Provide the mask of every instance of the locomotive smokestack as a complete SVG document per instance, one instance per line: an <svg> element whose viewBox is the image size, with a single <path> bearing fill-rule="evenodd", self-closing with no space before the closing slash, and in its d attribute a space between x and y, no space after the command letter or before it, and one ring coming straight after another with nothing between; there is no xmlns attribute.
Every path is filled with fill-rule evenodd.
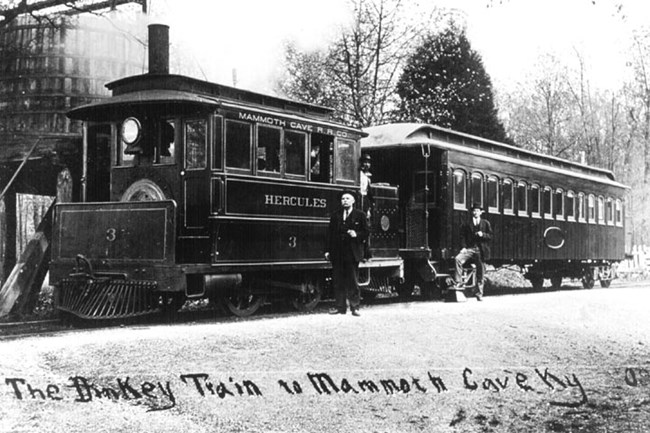
<svg viewBox="0 0 650 433"><path fill-rule="evenodd" d="M169 74L169 26L162 24L150 24L148 27L148 39L149 47L148 51L149 61L149 74Z"/></svg>

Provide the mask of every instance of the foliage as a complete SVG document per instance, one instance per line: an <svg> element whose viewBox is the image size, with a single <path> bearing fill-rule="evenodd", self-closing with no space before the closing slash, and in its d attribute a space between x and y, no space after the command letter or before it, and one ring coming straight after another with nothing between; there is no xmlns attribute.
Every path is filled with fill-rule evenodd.
<svg viewBox="0 0 650 433"><path fill-rule="evenodd" d="M336 119L358 126L366 126L388 122L396 103L395 86L409 48L422 28L422 21L417 26L408 21L406 11L414 5L407 5L401 0L350 0L354 19L350 25L341 29L340 34L324 50L305 53L299 52L294 43L287 44L285 52L286 75L277 85L278 92L290 98L333 107ZM423 21L433 20L437 10Z"/></svg>
<svg viewBox="0 0 650 433"><path fill-rule="evenodd" d="M480 55L472 49L464 31L453 22L441 33L427 35L422 43L410 57L400 78L397 88L401 101L398 117L403 121L430 123L475 135L499 141L507 141L504 127L498 119L492 91L492 83L483 65Z"/></svg>
<svg viewBox="0 0 650 433"><path fill-rule="evenodd" d="M342 99L343 91L330 76L327 66L329 62L328 53L323 50L316 50L309 52L301 52L292 41L285 45L286 72L290 78L279 83L280 91L294 99L328 107L342 108L346 105Z"/></svg>
<svg viewBox="0 0 650 433"><path fill-rule="evenodd" d="M648 142L650 111L650 100L646 100L648 93L644 88L645 78L642 67L636 66L636 78L617 89L603 89L595 86L590 78L592 74L582 54L576 51L573 59L564 62L551 55L543 55L528 76L528 80L501 95L500 106L508 120L507 125L509 135L524 148L610 170L615 174L617 180L632 187L626 206L629 232L634 232L633 243L643 243L650 239L650 221L646 221L645 216L650 210L650 203L647 198L649 190L644 172L649 166L645 159L645 149ZM644 56L630 60L630 65L636 65Z"/></svg>
<svg viewBox="0 0 650 433"><path fill-rule="evenodd" d="M70 15L84 13L100 13L110 8L115 8L122 5L131 3L138 4L144 9L146 9L146 0L112 0L108 2L101 0L42 0L38 1L18 0L4 0L0 5L0 29L9 24L18 17L22 15L30 15L34 20L48 22L54 26L53 17L57 15Z"/></svg>

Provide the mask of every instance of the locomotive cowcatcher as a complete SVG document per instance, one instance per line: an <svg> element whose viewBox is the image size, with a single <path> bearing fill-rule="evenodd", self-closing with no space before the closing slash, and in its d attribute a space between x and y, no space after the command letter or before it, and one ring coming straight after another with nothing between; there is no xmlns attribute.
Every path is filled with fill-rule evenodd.
<svg viewBox="0 0 650 433"><path fill-rule="evenodd" d="M107 83L113 97L71 110L68 117L83 121L83 174L81 188L82 202L56 205L50 278L57 291L57 308L86 319L130 317L161 310L176 311L186 300L205 297L225 304L231 312L243 316L254 313L268 295L288 296L298 309L312 309L320 299L330 275L330 264L323 257L329 214L339 206L339 194L346 189L358 189L361 130L333 122L329 108L292 101L169 73L168 26L152 24L149 28L149 72ZM398 235L397 188L385 185L374 186L375 208L370 228L378 234L371 243L373 259L361 264L362 286L370 295L389 286L387 281L401 277L402 263L398 256Z"/></svg>

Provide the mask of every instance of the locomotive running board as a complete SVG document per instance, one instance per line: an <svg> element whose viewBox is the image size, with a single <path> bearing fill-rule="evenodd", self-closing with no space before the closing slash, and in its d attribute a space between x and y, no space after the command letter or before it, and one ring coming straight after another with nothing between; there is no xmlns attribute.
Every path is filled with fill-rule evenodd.
<svg viewBox="0 0 650 433"><path fill-rule="evenodd" d="M67 312L84 319L113 319L134 317L159 312L159 300L156 293L157 283L150 281L131 281L115 279L89 279L69 278L61 281L60 288L58 309Z"/></svg>

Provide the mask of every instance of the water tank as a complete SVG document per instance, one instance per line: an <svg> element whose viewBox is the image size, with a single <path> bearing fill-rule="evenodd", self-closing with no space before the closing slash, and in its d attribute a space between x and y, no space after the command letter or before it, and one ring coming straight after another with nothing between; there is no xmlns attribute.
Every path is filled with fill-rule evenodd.
<svg viewBox="0 0 650 433"><path fill-rule="evenodd" d="M80 131L80 125L67 119L65 114L70 108L91 102L109 95L104 83L127 76L144 73L146 69L146 48L142 42L147 39L142 33L143 26L133 11L131 15L111 14L104 16L83 15L57 18L53 20L37 20L29 16L21 16L8 25L0 34L0 134L6 134L77 135Z"/></svg>

